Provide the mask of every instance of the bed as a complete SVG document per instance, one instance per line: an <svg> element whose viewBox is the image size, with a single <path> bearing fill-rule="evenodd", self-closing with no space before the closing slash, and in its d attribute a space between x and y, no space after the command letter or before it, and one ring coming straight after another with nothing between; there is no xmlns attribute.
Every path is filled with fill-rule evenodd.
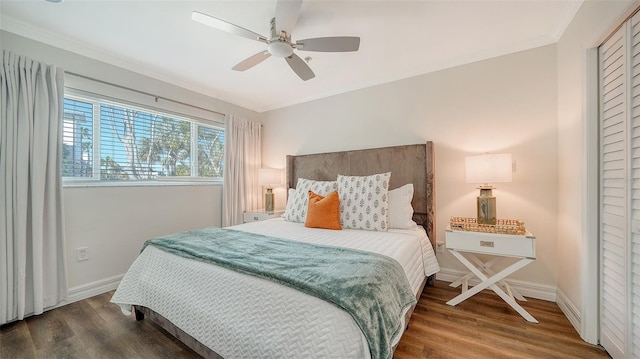
<svg viewBox="0 0 640 359"><path fill-rule="evenodd" d="M155 322L205 358L289 357L356 358L389 357L389 353L372 348L370 333L344 308L282 283L267 280L262 277L232 270L227 267L182 257L149 245L136 260L123 279L112 300L127 313L133 311L139 320L146 318ZM439 269L434 253L435 239L433 143L297 156L287 156L287 188L297 188L299 178L317 181L333 181L338 175L365 176L390 171L389 190L413 183L412 218L416 226L385 231L368 231L353 229L338 231L306 228L303 224L281 218L238 225L223 230L241 235L250 233L276 241L282 239L286 245L328 247L394 259L416 302L427 282ZM400 331L394 332L388 343L392 353L416 304L403 308ZM220 229L210 229L212 235L218 235Z"/></svg>

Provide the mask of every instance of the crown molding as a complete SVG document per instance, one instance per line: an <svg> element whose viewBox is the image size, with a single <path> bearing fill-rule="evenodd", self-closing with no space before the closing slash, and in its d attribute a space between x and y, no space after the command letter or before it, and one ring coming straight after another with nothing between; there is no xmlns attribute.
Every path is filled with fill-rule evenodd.
<svg viewBox="0 0 640 359"><path fill-rule="evenodd" d="M559 20L556 24L555 28L551 35L554 40L554 42L558 42L572 21L582 5L584 1L580 0L581 1L572 1L568 2Z"/></svg>

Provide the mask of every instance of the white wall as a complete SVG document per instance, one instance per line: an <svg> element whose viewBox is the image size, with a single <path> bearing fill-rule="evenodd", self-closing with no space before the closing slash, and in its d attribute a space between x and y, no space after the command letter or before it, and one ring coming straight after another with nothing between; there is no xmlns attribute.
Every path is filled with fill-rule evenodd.
<svg viewBox="0 0 640 359"><path fill-rule="evenodd" d="M587 188L587 180L597 181L597 165L592 159L588 172L587 161L587 149L597 149L597 143L587 136L588 121L597 122L597 117L587 117L587 49L596 47L620 23L621 17L632 1L585 1L558 43L558 219L558 257L562 259L558 265L558 288L575 308L579 315L584 319L585 315L597 316L597 309L584 307L583 301L597 298L597 276L589 275L585 256L588 240L597 241L597 233L588 233L598 231L589 226L588 212L597 217L597 203L594 208L587 200L587 191L594 192L593 188ZM597 331L596 327L590 336L582 332L584 338L594 342ZM584 286L590 285L596 290L589 293ZM599 265L594 261L593 266Z"/></svg>
<svg viewBox="0 0 640 359"><path fill-rule="evenodd" d="M66 235L68 274L70 289L86 287L124 274L139 251L144 240L160 235L198 228L221 225L222 185L188 185L171 186L163 185L150 187L133 186L127 187L64 187L63 194ZM252 111L129 71L7 32L0 31L0 43L2 48L48 63L60 66L69 71L204 108L213 111L238 114L250 119L258 119L259 115ZM81 262L76 261L75 250L79 247L88 247L90 260ZM67 77L64 84L77 87L87 86L87 81L73 77ZM154 100L133 93L126 96L137 96L136 101ZM161 103L157 106L172 106L171 103Z"/></svg>
<svg viewBox="0 0 640 359"><path fill-rule="evenodd" d="M65 187L63 192L69 288L72 288L124 274L139 253L145 240L158 236L212 226L221 226L222 185L190 185L192 186L112 187ZM76 262L76 251L77 247L88 247L90 260Z"/></svg>
<svg viewBox="0 0 640 359"><path fill-rule="evenodd" d="M520 218L537 237L537 261L516 274L514 278L555 288L557 273L557 134L556 47L551 45L348 93L264 113L263 165L284 168L286 155L420 143L430 140L435 142L436 170L437 241L444 241L444 230L451 216L475 216L475 198L478 193L475 185L464 183L464 156L486 152L511 152L518 165L513 182L497 185L498 218ZM438 255L442 268L464 269L450 254ZM276 191L278 207L284 207L284 193L282 187Z"/></svg>

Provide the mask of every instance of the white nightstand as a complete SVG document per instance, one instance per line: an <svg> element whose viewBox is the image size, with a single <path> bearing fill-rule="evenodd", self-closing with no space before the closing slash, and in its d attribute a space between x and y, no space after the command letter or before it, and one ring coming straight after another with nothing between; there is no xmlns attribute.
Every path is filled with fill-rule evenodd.
<svg viewBox="0 0 640 359"><path fill-rule="evenodd" d="M539 322L517 303L515 299L526 301L524 297L503 280L508 276L534 261L536 257L535 246L535 238L529 231L524 235L514 235L452 230L447 226L446 233L446 248L463 264L472 272L451 283L452 288L462 285L462 293L446 303L449 305L454 306L487 288L491 289L528 321L536 323ZM519 259L514 263L496 273L491 267L509 257ZM470 289L468 287L468 280L475 276L482 282ZM474 254L484 254L496 256L485 263Z"/></svg>
<svg viewBox="0 0 640 359"><path fill-rule="evenodd" d="M254 210L250 211L245 211L243 221L245 223L251 222L255 222L280 217L285 212L282 210L278 210L267 212L264 210Z"/></svg>

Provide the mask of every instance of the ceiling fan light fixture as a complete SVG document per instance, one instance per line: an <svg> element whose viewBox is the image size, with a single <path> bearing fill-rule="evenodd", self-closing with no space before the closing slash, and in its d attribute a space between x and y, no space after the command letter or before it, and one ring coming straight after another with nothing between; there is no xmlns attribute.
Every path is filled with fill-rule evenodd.
<svg viewBox="0 0 640 359"><path fill-rule="evenodd" d="M269 44L267 49L270 54L276 57L287 57L293 54L293 50L292 46L285 42L280 41L276 41Z"/></svg>

